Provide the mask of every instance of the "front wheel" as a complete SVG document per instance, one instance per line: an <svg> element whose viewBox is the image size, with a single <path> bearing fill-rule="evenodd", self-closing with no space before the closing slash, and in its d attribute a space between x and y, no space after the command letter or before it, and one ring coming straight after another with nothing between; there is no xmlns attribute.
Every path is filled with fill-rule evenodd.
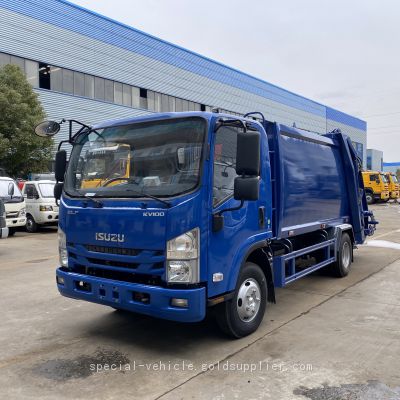
<svg viewBox="0 0 400 400"><path fill-rule="evenodd" d="M26 230L30 233L34 233L37 232L38 228L38 226L34 219L31 215L28 215L27 218L26 226Z"/></svg>
<svg viewBox="0 0 400 400"><path fill-rule="evenodd" d="M240 338L248 335L257 330L263 318L265 312L267 297L267 287L265 275L259 266L253 263L247 262L240 273L233 298L217 306L216 312L217 322L221 329L227 334L235 338Z"/></svg>
<svg viewBox="0 0 400 400"><path fill-rule="evenodd" d="M331 270L333 275L337 277L344 277L348 275L350 269L353 256L353 246L350 237L347 233L342 233L341 239L338 251L337 257L337 261L331 265Z"/></svg>
<svg viewBox="0 0 400 400"><path fill-rule="evenodd" d="M366 192L366 200L368 205L369 203L369 205L374 203L375 201L373 194L369 192Z"/></svg>

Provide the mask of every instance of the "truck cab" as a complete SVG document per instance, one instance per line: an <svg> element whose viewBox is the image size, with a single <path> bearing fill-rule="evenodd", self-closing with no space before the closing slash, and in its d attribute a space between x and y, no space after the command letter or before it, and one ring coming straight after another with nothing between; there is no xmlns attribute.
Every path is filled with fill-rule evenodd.
<svg viewBox="0 0 400 400"><path fill-rule="evenodd" d="M366 197L368 204L372 204L378 201L386 202L390 199L389 192L389 186L387 178L384 173L377 171L363 171L362 174Z"/></svg>
<svg viewBox="0 0 400 400"><path fill-rule="evenodd" d="M0 177L0 197L4 203L6 214L6 225L9 230L9 236L13 236L19 227L24 227L26 223L26 207L25 200L21 192L16 183L13 179L6 177Z"/></svg>
<svg viewBox="0 0 400 400"><path fill-rule="evenodd" d="M23 191L22 191L26 204L26 227L27 231L33 233L37 231L40 226L50 226L58 224L58 210L59 208L56 204L54 196L54 191L55 181L47 180L40 180L36 181L28 181L24 183Z"/></svg>
<svg viewBox="0 0 400 400"><path fill-rule="evenodd" d="M239 117L221 113L190 112L158 114L101 123L90 127L83 124L75 135L70 131L68 143L74 145L67 163L67 151L60 148L56 155L55 170L56 174L55 197L60 203L59 228L59 266L56 271L57 287L62 295L111 307L182 322L202 321L208 312L214 314L222 330L231 336L238 338L251 334L261 323L268 302L275 303L275 287L282 287L321 268L327 268L334 276L343 277L349 273L354 247L374 231L375 222L366 205L357 155L349 139L339 131L318 135L268 121L259 113ZM118 174L105 176L102 162L86 167L96 153L105 153L106 148L129 148L129 175L123 167ZM41 137L60 131L60 124L51 121L41 123L35 130ZM88 187L88 182L97 175L97 167L102 175L96 185Z"/></svg>
<svg viewBox="0 0 400 400"><path fill-rule="evenodd" d="M391 199L398 199L400 196L400 187L396 174L388 172L384 174L388 182L389 195Z"/></svg>

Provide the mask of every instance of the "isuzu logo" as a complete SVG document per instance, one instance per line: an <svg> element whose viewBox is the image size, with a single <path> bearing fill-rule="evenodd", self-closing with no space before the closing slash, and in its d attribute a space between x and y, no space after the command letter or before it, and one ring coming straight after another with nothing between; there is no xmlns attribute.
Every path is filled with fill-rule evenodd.
<svg viewBox="0 0 400 400"><path fill-rule="evenodd" d="M97 241L116 242L120 242L120 243L124 242L124 234L120 234L104 233L100 233L96 232L95 234L95 238Z"/></svg>
<svg viewBox="0 0 400 400"><path fill-rule="evenodd" d="M153 212L145 211L144 213L143 211L143 216L146 217L163 217L165 216L165 212Z"/></svg>

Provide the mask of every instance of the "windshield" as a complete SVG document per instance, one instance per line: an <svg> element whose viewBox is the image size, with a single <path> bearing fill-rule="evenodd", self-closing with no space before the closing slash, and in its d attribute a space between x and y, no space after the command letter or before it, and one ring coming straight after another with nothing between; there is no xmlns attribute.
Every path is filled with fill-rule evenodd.
<svg viewBox="0 0 400 400"><path fill-rule="evenodd" d="M55 184L53 183L41 183L38 185L42 197L47 198L54 198L54 188Z"/></svg>
<svg viewBox="0 0 400 400"><path fill-rule="evenodd" d="M388 183L388 181L385 175L384 174L380 174L381 177L383 182L386 183Z"/></svg>
<svg viewBox="0 0 400 400"><path fill-rule="evenodd" d="M174 119L110 127L96 130L82 136L74 146L70 159L64 187L66 192L73 196L90 194L90 196L107 197L139 197L146 194L156 196L166 197L175 196L192 190L199 184L200 176L200 164L206 129L206 120L193 116L192 118Z"/></svg>
<svg viewBox="0 0 400 400"><path fill-rule="evenodd" d="M396 175L391 175L393 182L398 183L398 180Z"/></svg>
<svg viewBox="0 0 400 400"><path fill-rule="evenodd" d="M0 178L0 198L2 198L6 203L11 202L13 198L14 200L15 201L19 200L23 197L22 196L21 192L17 185L14 181L6 180L1 180ZM11 182L14 186L14 194L12 199L11 198L8 194L8 187Z"/></svg>

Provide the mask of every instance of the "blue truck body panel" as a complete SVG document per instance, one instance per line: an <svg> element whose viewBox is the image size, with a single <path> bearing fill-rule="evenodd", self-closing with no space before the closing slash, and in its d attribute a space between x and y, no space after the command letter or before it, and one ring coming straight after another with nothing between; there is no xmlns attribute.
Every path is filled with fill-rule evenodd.
<svg viewBox="0 0 400 400"><path fill-rule="evenodd" d="M262 123L249 119L242 119L261 133L261 163L259 200L245 202L242 208L224 213L224 228L218 231L212 230L212 215L228 208L237 206L240 202L231 197L213 208L213 167L216 123L222 119L239 118L223 114L191 112L159 114L98 124L93 128L100 129L106 127L185 117L201 117L207 121L207 133L204 145L200 184L193 192L169 198L171 208L152 199L123 198L104 198L102 209L84 198L74 198L64 193L61 200L59 225L66 235L69 266L57 269L58 287L62 295L168 319L183 321L198 321L205 317L207 299L212 299L233 291L241 268L249 253L257 248L266 248L270 244L316 231L334 229L347 224L352 227L355 242L362 243L366 235L373 233L374 226L369 223L370 214L366 204L356 156L349 140L339 131L323 136L269 122ZM166 281L166 242L194 228L200 228L200 278L198 285L171 287ZM336 260L336 239L328 236L325 242L275 257L272 264L275 286L282 286ZM326 254L319 263L301 271L296 271L295 258L317 250ZM186 310L170 306L172 298L188 299L189 306ZM96 232L119 234L104 243L98 243ZM142 305L134 300L137 292L149 294L150 302ZM213 274L222 274L223 280L214 281ZM124 240L118 241L118 235L124 235ZM78 285L83 281L83 289Z"/></svg>

